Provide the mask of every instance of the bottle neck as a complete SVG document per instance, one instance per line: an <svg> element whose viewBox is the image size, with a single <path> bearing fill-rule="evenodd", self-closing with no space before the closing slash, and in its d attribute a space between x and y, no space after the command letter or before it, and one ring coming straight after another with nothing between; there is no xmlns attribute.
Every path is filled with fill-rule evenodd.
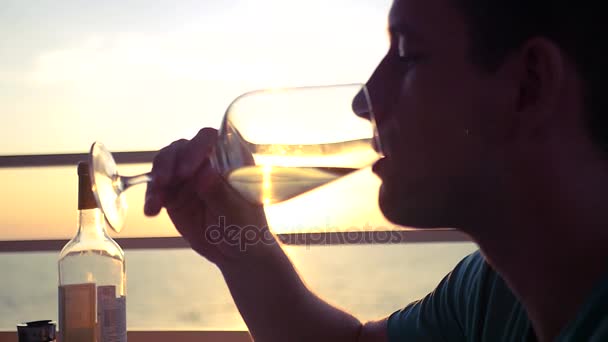
<svg viewBox="0 0 608 342"><path fill-rule="evenodd" d="M104 216L102 212L99 208L92 208L88 209L79 209L78 230L78 234L81 239L97 239L102 238L107 235L105 227L105 221Z"/></svg>

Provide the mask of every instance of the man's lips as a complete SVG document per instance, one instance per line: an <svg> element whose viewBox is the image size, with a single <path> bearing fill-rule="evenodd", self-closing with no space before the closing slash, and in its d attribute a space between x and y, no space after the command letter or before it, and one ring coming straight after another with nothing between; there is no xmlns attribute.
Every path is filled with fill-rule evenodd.
<svg viewBox="0 0 608 342"><path fill-rule="evenodd" d="M391 156L391 144L389 144L390 138L397 132L392 132L395 130L396 126L392 119L388 121L383 123L377 127L377 132L378 136L374 140L374 148L384 156Z"/></svg>
<svg viewBox="0 0 608 342"><path fill-rule="evenodd" d="M380 152L382 156L379 160L375 162L372 168L372 171L377 174L385 173L384 169L386 169L387 165L390 161L391 153L391 146L388 142L388 135L385 130L384 134L380 134L379 142L380 146Z"/></svg>
<svg viewBox="0 0 608 342"><path fill-rule="evenodd" d="M384 157L375 162L373 166L372 167L372 171L376 174L378 175L383 172L384 167L385 168L388 161L387 157Z"/></svg>
<svg viewBox="0 0 608 342"><path fill-rule="evenodd" d="M376 122L377 135L374 140L374 147L377 152L382 156L379 160L375 162L371 170L376 174L386 173L385 169L387 168L387 164L392 153L391 148L393 142L391 138L396 137L396 130L398 126L393 117L383 122Z"/></svg>

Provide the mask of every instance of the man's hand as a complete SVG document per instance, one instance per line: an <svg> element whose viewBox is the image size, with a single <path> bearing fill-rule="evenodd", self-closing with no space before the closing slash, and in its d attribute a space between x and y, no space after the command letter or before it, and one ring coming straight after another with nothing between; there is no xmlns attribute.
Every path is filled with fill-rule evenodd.
<svg viewBox="0 0 608 342"><path fill-rule="evenodd" d="M146 215L155 216L164 206L177 229L196 252L218 265L224 277L235 302L254 339L265 341L385 341L384 322L364 326L353 316L330 305L312 293L301 280L289 259L268 229L262 205L248 203L226 183L218 172L211 167L209 159L217 140L217 130L204 128L191 140L179 140L161 150L154 160L152 171L153 181L148 184L145 208Z"/></svg>
<svg viewBox="0 0 608 342"><path fill-rule="evenodd" d="M218 172L211 167L209 159L217 140L217 130L210 128L204 128L191 140L179 140L160 150L153 162L152 173L153 181L148 184L144 210L146 215L151 216L157 215L164 206L176 228L189 243L194 250L219 266L233 261L254 250L260 251L264 249L264 244L273 244L277 242L269 231L262 206L252 204L246 201L233 189L225 181Z"/></svg>

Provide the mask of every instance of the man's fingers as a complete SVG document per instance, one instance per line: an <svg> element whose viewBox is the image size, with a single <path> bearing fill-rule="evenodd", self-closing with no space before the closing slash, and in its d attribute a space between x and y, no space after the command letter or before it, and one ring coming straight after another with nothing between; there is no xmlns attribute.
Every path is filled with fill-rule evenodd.
<svg viewBox="0 0 608 342"><path fill-rule="evenodd" d="M168 146L160 150L154 159L151 173L152 175L152 182L148 182L144 208L144 213L149 216L157 215L160 211L164 204L165 192L172 182L174 184L175 171L181 152L188 143L188 140L183 139L174 142Z"/></svg>
<svg viewBox="0 0 608 342"><path fill-rule="evenodd" d="M223 184L221 177L217 170L213 169L209 163L207 163L200 168L196 172L194 188L200 198L205 198L209 196L209 193L216 191L217 188L222 186Z"/></svg>
<svg viewBox="0 0 608 342"><path fill-rule="evenodd" d="M155 185L151 181L147 185L144 207L144 214L148 216L154 216L158 214L162 208L164 204L162 191L159 189L155 189Z"/></svg>
<svg viewBox="0 0 608 342"><path fill-rule="evenodd" d="M197 171L201 168L210 168L210 165L203 165L208 159L209 155L215 146L217 139L217 130L210 128L204 128L190 141L184 139L178 140L159 151L154 159L151 173L153 181L148 183L144 208L144 213L149 216L157 215L163 207L167 205L166 201L171 201L169 192L176 191L175 187L179 187L181 183L195 176Z"/></svg>
<svg viewBox="0 0 608 342"><path fill-rule="evenodd" d="M159 152L155 157L153 163L152 170L153 184L160 188L167 186L173 180L176 167L176 163L181 152L189 142L185 138L174 142L159 151Z"/></svg>
<svg viewBox="0 0 608 342"><path fill-rule="evenodd" d="M240 206L249 208L257 206L256 205L248 202L237 192L231 187L221 175L208 164L198 169L195 177L196 183L194 190L197 192L198 197L204 200L209 200L209 206L222 205L230 204L233 208L237 208Z"/></svg>
<svg viewBox="0 0 608 342"><path fill-rule="evenodd" d="M190 178L203 164L208 158L215 146L217 139L218 131L212 128L203 128L198 133L189 143L185 145L180 156L180 163L177 172L179 177L183 179Z"/></svg>

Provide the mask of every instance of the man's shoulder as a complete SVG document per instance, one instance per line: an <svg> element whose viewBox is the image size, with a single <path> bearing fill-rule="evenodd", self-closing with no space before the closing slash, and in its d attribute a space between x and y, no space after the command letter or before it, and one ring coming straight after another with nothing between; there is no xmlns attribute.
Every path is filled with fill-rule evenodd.
<svg viewBox="0 0 608 342"><path fill-rule="evenodd" d="M454 268L449 275L451 277L457 277L461 281L471 282L475 282L483 280L483 276L492 275L488 273L493 273L493 271L485 259L481 252L477 250L462 259Z"/></svg>
<svg viewBox="0 0 608 342"><path fill-rule="evenodd" d="M444 340L448 341L467 340L486 341L517 340L525 336L529 322L520 304L506 284L487 262L479 250L463 258L430 294L391 315L388 324L390 338L395 341L409 339L426 340Z"/></svg>

